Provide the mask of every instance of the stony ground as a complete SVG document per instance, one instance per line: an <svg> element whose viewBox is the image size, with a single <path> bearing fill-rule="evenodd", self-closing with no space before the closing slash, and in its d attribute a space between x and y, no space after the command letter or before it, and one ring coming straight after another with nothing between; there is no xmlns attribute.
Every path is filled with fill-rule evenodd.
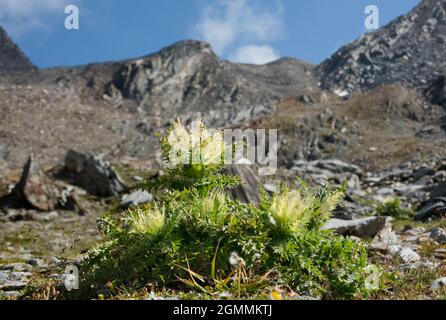
<svg viewBox="0 0 446 320"><path fill-rule="evenodd" d="M299 175L314 185L337 184L346 181L348 186L346 199L338 209L336 214L326 227L340 234L353 237L368 244L370 258L378 263L382 271L383 290L369 299L423 299L442 298L442 291L432 289L434 281L446 276L446 221L443 217L446 212L446 159L439 158L422 164L406 163L393 169L376 172L364 171L357 166L337 160L296 161L291 169L280 169L277 176L265 178L254 177L250 179L250 175L255 176L255 170L243 168L235 171L251 181L256 181L272 192L277 181L290 181ZM4 208L0 217L0 291L4 299L25 297L44 298L56 297L54 286L50 286L46 291L41 288L34 290L36 283L59 282L59 290L63 291L62 283L66 266L79 262L86 250L100 239L96 226L96 220L102 213L110 210L117 214L124 210L120 204L123 195L132 191L122 191L120 195L101 197L90 195L80 187L74 187L74 192L85 211L81 214L67 210L56 209L50 212L44 212L29 208ZM119 169L127 185L141 180L145 173L129 164ZM241 193L255 200L257 191L253 185L245 184ZM59 168L47 171L45 175L55 180L61 175L54 174ZM139 298L154 298L153 293L148 292ZM385 205L396 199L402 200L398 205ZM191 297L186 293L175 293L176 296ZM168 291L158 295L173 295ZM63 183L76 183L66 179ZM139 196L131 200L138 203ZM124 294L120 299L131 298ZM9 189L4 185L3 194ZM100 162L105 168L108 164ZM36 182L31 178L29 183ZM110 185L116 185L109 180Z"/></svg>

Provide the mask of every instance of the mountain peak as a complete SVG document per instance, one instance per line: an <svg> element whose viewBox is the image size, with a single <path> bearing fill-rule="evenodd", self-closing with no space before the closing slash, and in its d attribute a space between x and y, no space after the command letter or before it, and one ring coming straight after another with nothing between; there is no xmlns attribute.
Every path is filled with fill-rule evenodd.
<svg viewBox="0 0 446 320"><path fill-rule="evenodd" d="M29 71L37 69L21 50L12 40L8 35L6 31L0 26L0 73L22 72Z"/></svg>
<svg viewBox="0 0 446 320"><path fill-rule="evenodd" d="M446 17L446 0L424 0L409 13L398 18L379 30L366 34L355 41L339 50L316 69L323 89L330 89L366 90L377 86L399 82L410 87L424 87L436 78L446 70Z"/></svg>
<svg viewBox="0 0 446 320"><path fill-rule="evenodd" d="M202 41L194 40L184 40L175 43L164 48L160 50L157 54L164 56L171 56L175 58L180 58L193 56L197 54L209 54L215 56L215 55L210 44Z"/></svg>

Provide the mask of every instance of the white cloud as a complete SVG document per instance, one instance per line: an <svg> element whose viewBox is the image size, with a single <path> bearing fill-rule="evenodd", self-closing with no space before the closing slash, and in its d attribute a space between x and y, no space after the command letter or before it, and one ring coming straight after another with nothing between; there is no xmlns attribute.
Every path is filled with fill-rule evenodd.
<svg viewBox="0 0 446 320"><path fill-rule="evenodd" d="M263 1L261 7L258 0L214 0L211 4L204 7L200 19L194 29L196 36L205 41L210 43L217 53L224 56L229 52L238 47L240 48L229 57L236 56L239 50L241 53L249 51L254 52L250 44L261 43L278 39L283 33L282 12L283 12L281 0L269 1ZM265 48L262 48L263 54L267 54Z"/></svg>
<svg viewBox="0 0 446 320"><path fill-rule="evenodd" d="M64 15L64 7L70 3L75 3L78 1L58 0L0 0L0 25L6 28L9 33L14 36L20 35L23 33L36 28L43 29L48 28L48 18L58 13L62 16Z"/></svg>
<svg viewBox="0 0 446 320"><path fill-rule="evenodd" d="M276 60L280 58L279 54L272 47L265 45L249 45L240 47L230 56L230 60L241 63L258 64L263 64L271 62Z"/></svg>

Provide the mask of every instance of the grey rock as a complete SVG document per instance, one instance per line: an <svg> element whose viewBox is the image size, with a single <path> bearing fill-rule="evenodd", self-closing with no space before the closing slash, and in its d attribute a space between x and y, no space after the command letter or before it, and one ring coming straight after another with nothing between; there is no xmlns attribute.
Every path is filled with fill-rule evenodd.
<svg viewBox="0 0 446 320"><path fill-rule="evenodd" d="M14 188L11 195L14 202L19 206L29 205L37 210L46 211L53 211L58 205L58 199L60 192L58 188L54 183L34 161L32 156L30 156L24 168L20 179Z"/></svg>
<svg viewBox="0 0 446 320"><path fill-rule="evenodd" d="M446 277L441 277L443 278L436 279L432 284L432 289L437 290L444 289L446 286Z"/></svg>
<svg viewBox="0 0 446 320"><path fill-rule="evenodd" d="M266 191L270 193L274 193L277 192L277 184L268 183L264 183L266 184L263 184L263 186L265 190Z"/></svg>
<svg viewBox="0 0 446 320"><path fill-rule="evenodd" d="M88 191L90 194L107 197L108 196L115 196L126 189L122 180L116 172L110 165L99 158L89 154L83 154L69 149L65 159L65 168L69 171L75 174L74 183Z"/></svg>
<svg viewBox="0 0 446 320"><path fill-rule="evenodd" d="M33 269L32 265L23 263L10 263L12 264L0 265L0 270L3 271L25 272L29 272Z"/></svg>
<svg viewBox="0 0 446 320"><path fill-rule="evenodd" d="M417 252L416 252L412 249L408 247L399 245L394 245L389 247L389 251L392 256L397 257L407 264L408 263L415 263L420 262L421 258Z"/></svg>
<svg viewBox="0 0 446 320"><path fill-rule="evenodd" d="M26 263L34 267L41 268L45 267L46 265L46 263L41 259L36 258L32 258L27 260Z"/></svg>
<svg viewBox="0 0 446 320"><path fill-rule="evenodd" d="M357 166L335 159L329 159L325 160L318 160L309 162L301 161L296 161L293 170L300 171L300 170L305 171L305 170L319 172L323 170L334 173L352 173L358 176L362 176L362 170Z"/></svg>
<svg viewBox="0 0 446 320"><path fill-rule="evenodd" d="M361 185L362 170L357 166L334 159L327 159L323 160L318 160L310 161L298 160L293 162L290 170L296 173L305 180L309 180L314 181L317 185L324 186L328 184L334 184L338 185L343 183L347 183L347 185L350 190L359 189Z"/></svg>
<svg viewBox="0 0 446 320"><path fill-rule="evenodd" d="M84 215L88 212L87 211L84 206L81 202L77 194L70 188L66 189L64 189L61 193L59 200L60 207L64 210L76 212L80 215Z"/></svg>
<svg viewBox="0 0 446 320"><path fill-rule="evenodd" d="M30 278L32 274L28 272L18 272L4 271L0 271L0 290L3 291L13 291L20 290L24 288L29 284Z"/></svg>
<svg viewBox="0 0 446 320"><path fill-rule="evenodd" d="M279 98L295 94L296 90L316 89L317 85L311 73L312 66L293 59L282 59L263 66L239 65L220 60L207 43L196 41L186 40L165 48L155 54L121 63L114 74L113 79L107 88L107 95L112 96L118 94L123 98L124 103L133 103L152 117L162 117L166 119L173 119L180 114L186 119L196 116L199 112L208 125L241 124L274 112L274 104ZM208 109L212 104L213 110Z"/></svg>
<svg viewBox="0 0 446 320"><path fill-rule="evenodd" d="M257 175L250 165L231 165L224 169L225 174L236 176L240 177L241 181L240 185L230 190L230 193L232 197L246 203L260 203L260 189L262 185Z"/></svg>
<svg viewBox="0 0 446 320"><path fill-rule="evenodd" d="M31 214L30 216L32 221L38 221L49 222L58 219L60 216L58 212L57 211L54 211L47 213Z"/></svg>
<svg viewBox="0 0 446 320"><path fill-rule="evenodd" d="M374 209L363 205L358 204L349 197L348 197L335 209L333 218L344 220L353 220L364 216L368 214L369 212L373 212Z"/></svg>
<svg viewBox="0 0 446 320"><path fill-rule="evenodd" d="M5 292L0 292L0 298L2 299L9 300L13 300L17 299L22 296L22 295L23 294L18 291L7 291Z"/></svg>
<svg viewBox="0 0 446 320"><path fill-rule="evenodd" d="M367 33L354 42L343 47L317 67L316 71L323 89L340 90L367 90L379 86L398 82L406 86L422 88L432 81L438 78L438 73L446 69L446 61L444 53L446 49L445 35L446 25L446 2L435 0L424 0L410 12L398 18L375 32ZM437 100L441 100L441 94L431 93ZM435 24L426 23L432 19L436 20ZM441 88L441 82L437 87Z"/></svg>
<svg viewBox="0 0 446 320"><path fill-rule="evenodd" d="M423 206L420 210L416 212L414 219L418 221L426 220L427 219L441 216L446 213L446 198L434 198L423 205Z"/></svg>
<svg viewBox="0 0 446 320"><path fill-rule="evenodd" d="M137 190L128 195L124 195L121 200L121 207L126 208L134 207L143 204L150 202L153 200L153 196L148 192L147 191Z"/></svg>
<svg viewBox="0 0 446 320"><path fill-rule="evenodd" d="M8 148L7 150L7 145L0 144L0 159L5 160L7 157L9 153Z"/></svg>
<svg viewBox="0 0 446 320"><path fill-rule="evenodd" d="M446 231L440 228L437 228L431 231L430 238L440 244L446 244Z"/></svg>
<svg viewBox="0 0 446 320"><path fill-rule="evenodd" d="M349 175L348 179L346 182L348 188L353 190L360 189L361 185L361 182L357 174L351 173L353 174Z"/></svg>
<svg viewBox="0 0 446 320"><path fill-rule="evenodd" d="M370 245L370 248L374 250L386 251L392 246L399 245L400 243L400 239L392 229L392 225L390 220L387 220L387 222L385 226L373 239L373 240Z"/></svg>
<svg viewBox="0 0 446 320"><path fill-rule="evenodd" d="M361 238L373 238L387 226L389 222L389 218L383 217L371 217L367 218L353 220L348 220L332 219L321 229L326 230L331 230L340 235L346 235L355 236Z"/></svg>
<svg viewBox="0 0 446 320"><path fill-rule="evenodd" d="M416 192L425 188L425 186L423 185L413 184L415 185L402 185L395 187L394 186L394 190L397 194L402 195L407 195Z"/></svg>

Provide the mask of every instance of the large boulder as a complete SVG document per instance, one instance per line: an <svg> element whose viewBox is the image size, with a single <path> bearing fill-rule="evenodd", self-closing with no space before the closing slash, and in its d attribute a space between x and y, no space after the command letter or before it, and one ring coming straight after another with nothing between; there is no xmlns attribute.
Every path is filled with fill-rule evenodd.
<svg viewBox="0 0 446 320"><path fill-rule="evenodd" d="M350 220L331 219L322 229L325 230L331 230L340 235L355 236L361 238L373 238L377 235L389 225L389 218L383 217L371 217L362 219Z"/></svg>
<svg viewBox="0 0 446 320"><path fill-rule="evenodd" d="M109 196L115 196L125 190L125 186L123 181L109 163L105 162L100 158L90 154L83 154L69 149L65 159L65 169L74 174L74 183L88 192L93 195L108 197Z"/></svg>
<svg viewBox="0 0 446 320"><path fill-rule="evenodd" d="M28 205L40 211L52 211L58 206L59 190L57 186L54 183L37 164L33 160L33 156L30 156L24 168L20 179L13 190L11 196L15 203L22 205Z"/></svg>
<svg viewBox="0 0 446 320"><path fill-rule="evenodd" d="M423 221L432 218L438 218L443 216L446 215L446 197L437 197L439 198L435 198L431 199L422 205L419 211L416 212L414 219L417 221Z"/></svg>
<svg viewBox="0 0 446 320"><path fill-rule="evenodd" d="M232 197L246 203L259 203L261 195L260 192L261 183L257 175L250 165L238 164L240 165L230 165L224 169L226 175L237 176L241 178L241 184L230 191Z"/></svg>

